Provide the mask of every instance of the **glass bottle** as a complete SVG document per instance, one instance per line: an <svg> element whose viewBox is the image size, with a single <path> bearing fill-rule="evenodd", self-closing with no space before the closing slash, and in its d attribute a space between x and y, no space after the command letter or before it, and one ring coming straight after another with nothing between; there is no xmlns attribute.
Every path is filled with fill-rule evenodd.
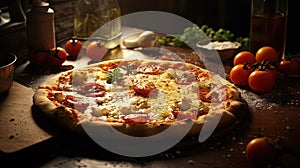
<svg viewBox="0 0 300 168"><path fill-rule="evenodd" d="M270 46L276 49L279 54L280 59L284 57L286 44L286 31L287 27L288 7L288 0L252 0L251 8L250 41L250 51L254 53L261 47L266 46Z"/></svg>
<svg viewBox="0 0 300 168"><path fill-rule="evenodd" d="M110 49L115 47L119 44L119 40L121 35L121 22L120 18L121 12L119 5L118 0L78 0L75 7L74 24L74 36L80 39L88 40L99 39L105 42L105 46Z"/></svg>

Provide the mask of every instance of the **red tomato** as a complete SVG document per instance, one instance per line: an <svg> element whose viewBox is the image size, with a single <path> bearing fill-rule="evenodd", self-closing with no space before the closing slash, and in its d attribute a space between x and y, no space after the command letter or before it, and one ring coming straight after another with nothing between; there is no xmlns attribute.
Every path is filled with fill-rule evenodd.
<svg viewBox="0 0 300 168"><path fill-rule="evenodd" d="M100 61L102 57L103 58L107 51L107 50L104 45L103 43L94 41L95 42L92 42L87 46L86 51L86 55L93 61Z"/></svg>
<svg viewBox="0 0 300 168"><path fill-rule="evenodd" d="M251 74L253 70L250 69L246 69L245 70L244 65L240 64L235 66L231 69L230 74L230 78L233 83L237 85L244 86L248 85L248 79L250 74Z"/></svg>
<svg viewBox="0 0 300 168"><path fill-rule="evenodd" d="M277 51L273 48L269 46L263 46L265 47L261 47L256 53L255 58L256 56L256 60L259 64L260 63L265 60L265 61L272 62L276 63L279 62L279 55Z"/></svg>
<svg viewBox="0 0 300 168"><path fill-rule="evenodd" d="M279 65L279 71L284 74L289 75L296 75L300 74L300 63L294 58L290 58L292 59L285 59L281 60L280 64Z"/></svg>
<svg viewBox="0 0 300 168"><path fill-rule="evenodd" d="M49 52L48 52L44 50L38 50L34 52L28 55L30 56L28 58L31 64L35 66L41 66L45 65L49 57Z"/></svg>
<svg viewBox="0 0 300 168"><path fill-rule="evenodd" d="M256 62L256 58L255 58L254 54L250 53L252 52L246 51L241 51L243 52L239 52L234 58L234 61L233 62L234 66L239 64L243 64L247 63L252 64Z"/></svg>
<svg viewBox="0 0 300 168"><path fill-rule="evenodd" d="M275 79L272 73L273 72L262 70L254 70L250 75L248 81L248 83L251 89L258 93L263 93L271 91L275 85Z"/></svg>
<svg viewBox="0 0 300 168"><path fill-rule="evenodd" d="M65 48L66 52L70 55L69 56L73 57L77 57L82 48L82 43L78 40L76 38L72 38L65 43Z"/></svg>
<svg viewBox="0 0 300 168"><path fill-rule="evenodd" d="M253 164L263 166L263 165L265 166L275 160L276 156L276 151L271 141L266 137L261 137L259 138L255 138L253 139L247 144L246 149L246 156Z"/></svg>
<svg viewBox="0 0 300 168"><path fill-rule="evenodd" d="M64 49L60 47L54 47L56 48L52 48L51 51L50 57L48 59L51 64L57 66L61 66L65 61L67 57L67 53L66 53L65 49Z"/></svg>

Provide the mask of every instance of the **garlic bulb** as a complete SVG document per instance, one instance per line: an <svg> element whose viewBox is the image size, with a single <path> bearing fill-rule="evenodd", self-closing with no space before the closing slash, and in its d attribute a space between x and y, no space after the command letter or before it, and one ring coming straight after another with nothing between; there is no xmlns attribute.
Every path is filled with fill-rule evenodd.
<svg viewBox="0 0 300 168"><path fill-rule="evenodd" d="M134 48L141 47L145 48L148 47L152 47L154 45L155 39L155 33L151 31L144 31L135 38L125 38L123 41L124 46L127 48Z"/></svg>

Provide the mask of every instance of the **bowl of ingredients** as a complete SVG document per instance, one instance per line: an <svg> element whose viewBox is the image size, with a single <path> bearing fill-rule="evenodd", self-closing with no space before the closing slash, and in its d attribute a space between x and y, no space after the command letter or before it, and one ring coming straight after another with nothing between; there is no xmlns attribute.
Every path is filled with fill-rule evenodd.
<svg viewBox="0 0 300 168"><path fill-rule="evenodd" d="M17 58L14 54L6 52L0 52L0 94L4 94L8 92L11 87L13 81L14 69Z"/></svg>
<svg viewBox="0 0 300 168"><path fill-rule="evenodd" d="M198 43L197 46L200 49L201 55L207 59L213 59L217 58L218 54L222 61L223 60L228 60L234 57L240 50L242 46L239 42L231 41L212 41L208 43Z"/></svg>

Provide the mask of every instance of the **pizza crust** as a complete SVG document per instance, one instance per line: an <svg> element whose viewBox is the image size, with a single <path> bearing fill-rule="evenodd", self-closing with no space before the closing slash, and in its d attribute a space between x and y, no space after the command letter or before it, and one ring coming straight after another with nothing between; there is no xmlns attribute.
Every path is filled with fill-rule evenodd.
<svg viewBox="0 0 300 168"><path fill-rule="evenodd" d="M37 88L33 97L33 101L34 105L35 105L43 112L49 115L53 115L57 107L52 101L47 98L48 92L49 92L48 89L44 88Z"/></svg>

